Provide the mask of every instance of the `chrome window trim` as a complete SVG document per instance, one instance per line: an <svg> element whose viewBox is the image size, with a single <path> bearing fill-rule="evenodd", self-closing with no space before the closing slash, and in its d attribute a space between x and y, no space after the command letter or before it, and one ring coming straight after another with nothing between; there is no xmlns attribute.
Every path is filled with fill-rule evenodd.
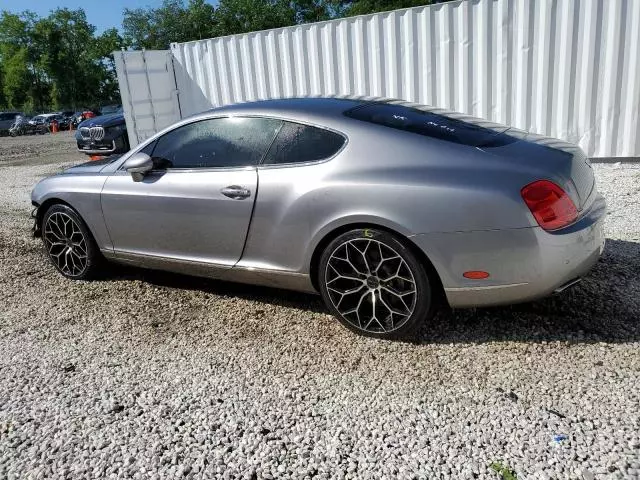
<svg viewBox="0 0 640 480"><path fill-rule="evenodd" d="M226 114L184 119L178 123L171 126L175 128L168 127L150 137L123 156L115 171L124 171L123 164L129 157L135 154L163 136L171 132L180 127L201 121L207 120L227 118L263 118L276 120L308 126L326 130L344 137L344 142L340 149L331 156L326 158L307 162L293 162L278 164L264 164L263 161L280 132L281 125L269 146L262 156L259 162L254 166L238 167L208 167L189 169L180 169L152 170L152 172L185 171L226 170L244 168L256 169L279 168L288 168L300 166L310 166L329 162L339 155L349 144L349 138L345 133L326 126L310 122L287 119L279 116L251 114L234 115Z"/></svg>

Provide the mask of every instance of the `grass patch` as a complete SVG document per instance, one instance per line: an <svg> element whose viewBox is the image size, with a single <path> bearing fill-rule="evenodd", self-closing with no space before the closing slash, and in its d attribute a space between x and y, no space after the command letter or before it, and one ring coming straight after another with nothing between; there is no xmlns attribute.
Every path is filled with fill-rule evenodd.
<svg viewBox="0 0 640 480"><path fill-rule="evenodd" d="M517 480L517 476L516 472L504 464L500 461L495 461L490 464L490 468L500 475L503 480Z"/></svg>

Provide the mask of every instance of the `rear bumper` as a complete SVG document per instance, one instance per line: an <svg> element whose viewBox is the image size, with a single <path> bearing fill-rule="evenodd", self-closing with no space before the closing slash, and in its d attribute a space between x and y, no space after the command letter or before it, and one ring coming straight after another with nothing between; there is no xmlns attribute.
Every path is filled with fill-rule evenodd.
<svg viewBox="0 0 640 480"><path fill-rule="evenodd" d="M604 199L599 194L588 212L575 224L555 232L548 232L539 227L517 229L417 235L410 238L427 254L441 278L447 299L451 307L476 307L517 303L537 299L548 295L585 275L597 261L603 250L605 241L603 227L606 208ZM470 270L482 270L490 273L490 277L483 280L472 280L464 278L462 273Z"/></svg>

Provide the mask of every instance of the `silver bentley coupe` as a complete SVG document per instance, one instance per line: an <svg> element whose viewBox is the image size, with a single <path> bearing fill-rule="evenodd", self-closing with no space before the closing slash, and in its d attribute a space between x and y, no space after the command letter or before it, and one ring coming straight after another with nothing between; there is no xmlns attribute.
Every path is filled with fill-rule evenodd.
<svg viewBox="0 0 640 480"><path fill-rule="evenodd" d="M447 111L394 100L357 98L297 98L254 102L214 109L185 119L161 131L123 155L77 166L40 181L32 191L36 236L42 237L46 254L61 274L71 279L87 280L99 272L102 259L156 269L307 292L319 292L331 312L347 327L359 333L380 338L403 338L430 319L439 300L454 308L508 304L536 299L571 287L594 265L604 248L603 223L606 203L596 190L593 171L583 152L575 145Z"/></svg>

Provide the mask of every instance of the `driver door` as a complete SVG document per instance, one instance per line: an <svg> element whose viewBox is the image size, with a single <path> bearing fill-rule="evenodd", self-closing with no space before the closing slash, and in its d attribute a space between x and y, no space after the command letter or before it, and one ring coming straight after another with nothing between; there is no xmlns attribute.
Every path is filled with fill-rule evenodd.
<svg viewBox="0 0 640 480"><path fill-rule="evenodd" d="M164 135L143 150L153 158L155 168L140 182L135 182L125 170L118 171L107 179L101 195L103 213L116 256L126 258L135 257L145 259L204 263L224 267L232 267L241 258L257 193L257 165L275 136L282 123L278 120L254 117L250 118L217 118L201 120L178 127Z"/></svg>

